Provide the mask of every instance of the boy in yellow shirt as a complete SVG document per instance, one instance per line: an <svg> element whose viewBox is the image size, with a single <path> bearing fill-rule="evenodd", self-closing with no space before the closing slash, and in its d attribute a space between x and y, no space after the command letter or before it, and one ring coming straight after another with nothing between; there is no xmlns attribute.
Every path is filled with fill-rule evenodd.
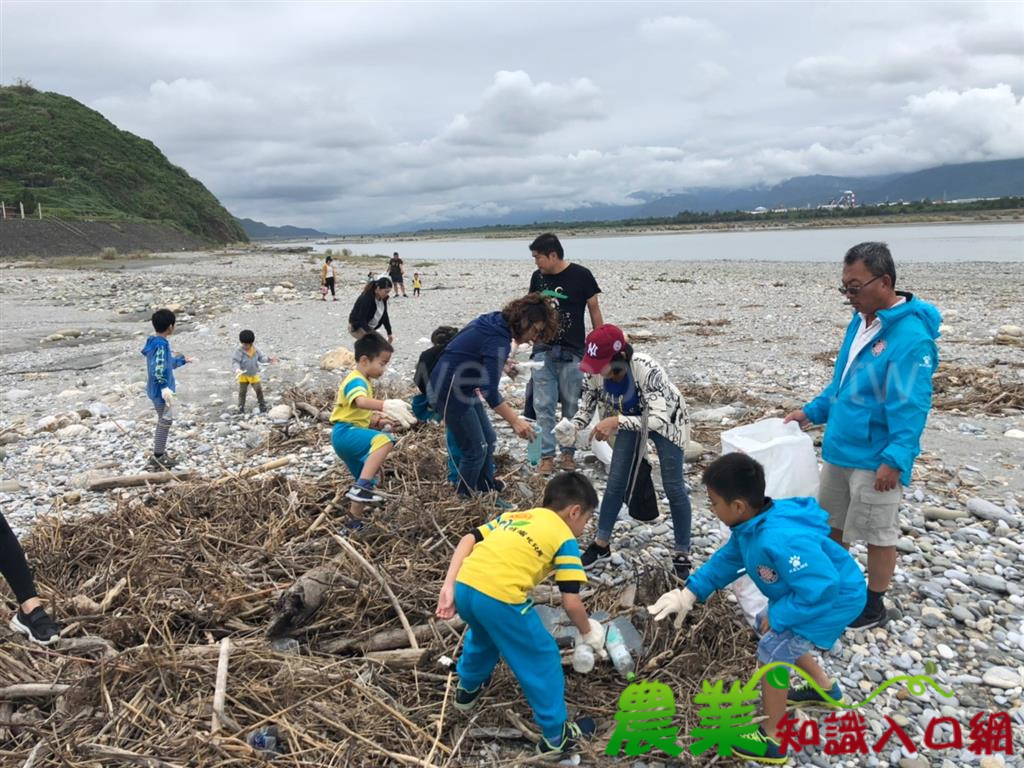
<svg viewBox="0 0 1024 768"><path fill-rule="evenodd" d="M598 504L597 494L589 480L577 471L556 475L546 486L541 508L504 513L460 539L438 599L437 616L451 619L457 611L469 626L457 668L459 679L454 705L465 712L475 706L500 657L505 660L522 687L543 735L537 747L538 755L556 761L575 749L580 739L593 735L597 725L587 716L568 722L564 696L564 678L557 643L545 627L526 594L552 572L561 593L563 606L579 633L580 641L599 651L604 645L604 628L588 616L578 591L586 581L577 540Z"/></svg>
<svg viewBox="0 0 1024 768"><path fill-rule="evenodd" d="M388 366L393 350L392 345L377 333L369 333L355 342L354 351L357 366L343 380L339 387L330 420L332 424L332 447L352 473L355 482L346 495L352 502L352 514L357 520L365 504L379 504L383 498L374 492L376 477L392 447L395 439L390 430L397 426L408 427L415 423L416 419L408 403L395 399L374 399L371 379L378 379Z"/></svg>

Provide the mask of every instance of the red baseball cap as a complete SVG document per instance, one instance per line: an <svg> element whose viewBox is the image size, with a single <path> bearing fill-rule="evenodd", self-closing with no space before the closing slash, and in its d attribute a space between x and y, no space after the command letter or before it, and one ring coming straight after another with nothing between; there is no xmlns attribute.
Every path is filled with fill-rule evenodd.
<svg viewBox="0 0 1024 768"><path fill-rule="evenodd" d="M618 327L611 324L604 324L595 329L586 337L585 346L585 353L579 367L582 372L592 375L597 375L608 365L612 358L623 349L626 343L625 333Z"/></svg>

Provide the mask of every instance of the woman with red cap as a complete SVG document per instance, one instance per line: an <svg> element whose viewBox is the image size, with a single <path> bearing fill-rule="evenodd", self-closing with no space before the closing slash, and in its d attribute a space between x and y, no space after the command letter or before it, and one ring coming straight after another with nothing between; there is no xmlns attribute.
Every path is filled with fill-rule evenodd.
<svg viewBox="0 0 1024 768"><path fill-rule="evenodd" d="M646 450L647 438L653 441L659 457L663 487L669 501L675 542L673 564L677 576L685 582L690 572L691 503L684 480L684 450L688 438L687 415L684 400L662 366L647 355L634 353L621 328L605 323L592 331L587 337L580 369L589 376L584 388L580 406L572 422L574 429L571 434L563 433L558 437L563 443L573 439L589 424L597 408L602 418L592 430L592 440L607 441L614 436L614 445L605 493L601 504L596 537L581 557L584 567L611 557L610 540L613 527Z"/></svg>

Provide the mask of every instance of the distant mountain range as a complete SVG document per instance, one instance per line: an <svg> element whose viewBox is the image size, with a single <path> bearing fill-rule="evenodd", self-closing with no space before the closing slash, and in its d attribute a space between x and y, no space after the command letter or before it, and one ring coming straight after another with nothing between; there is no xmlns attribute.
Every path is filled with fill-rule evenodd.
<svg viewBox="0 0 1024 768"><path fill-rule="evenodd" d="M854 191L858 203L867 204L895 201L941 200L1024 195L1024 159L1015 159L940 166L911 173L858 177L816 175L793 178L772 186L757 186L739 189L701 188L682 193L665 195L639 192L630 195L638 202L634 205L591 205L565 211L523 210L496 218L461 218L442 223L422 224L413 222L378 230L382 233L408 231L420 228L452 229L497 225L524 225L547 222L611 221L640 218L671 217L683 211L702 212L752 210L760 206L796 208L826 204L837 198L846 190Z"/></svg>
<svg viewBox="0 0 1024 768"><path fill-rule="evenodd" d="M325 237L329 235L316 229L298 227L287 225L273 226L247 218L235 218L250 239L272 239L318 237Z"/></svg>

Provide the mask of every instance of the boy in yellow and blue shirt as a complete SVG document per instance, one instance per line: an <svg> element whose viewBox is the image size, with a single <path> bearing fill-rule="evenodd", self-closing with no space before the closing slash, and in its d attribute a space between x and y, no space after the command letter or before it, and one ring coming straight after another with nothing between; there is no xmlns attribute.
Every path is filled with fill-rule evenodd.
<svg viewBox="0 0 1024 768"><path fill-rule="evenodd" d="M530 510L505 512L461 538L453 557L438 601L437 616L448 620L457 612L469 627L457 666L459 678L454 705L463 712L472 708L488 683L499 659L503 657L522 687L543 735L537 747L540 756L559 759L574 749L581 738L592 735L597 728L593 720L586 717L568 721L564 697L564 678L557 644L534 609L527 593L553 572L561 593L563 607L585 643L599 651L604 643L604 630L600 624L589 617L578 593L586 580L577 540L598 504L597 494L589 480L577 471L557 475L547 485L541 506Z"/></svg>
<svg viewBox="0 0 1024 768"><path fill-rule="evenodd" d="M391 430L397 426L407 427L417 422L409 405L401 400L375 399L371 380L379 378L387 368L393 351L392 345L377 333L369 333L355 342L356 367L342 380L329 421L334 425L332 431L332 447L349 469L355 481L346 495L353 503L352 514L357 520L364 504L379 504L383 498L374 492L376 477L395 441Z"/></svg>

